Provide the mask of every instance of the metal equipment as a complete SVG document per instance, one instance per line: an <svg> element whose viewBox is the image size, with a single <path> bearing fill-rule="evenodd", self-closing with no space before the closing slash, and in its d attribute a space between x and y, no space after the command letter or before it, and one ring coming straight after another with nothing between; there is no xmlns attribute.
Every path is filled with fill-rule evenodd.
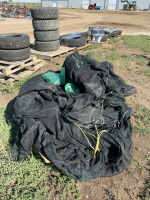
<svg viewBox="0 0 150 200"><path fill-rule="evenodd" d="M122 10L135 11L137 7L136 5L136 1L134 1L122 0L120 1L124 3L125 1L128 5L128 9L125 5L124 8L127 8Z"/></svg>

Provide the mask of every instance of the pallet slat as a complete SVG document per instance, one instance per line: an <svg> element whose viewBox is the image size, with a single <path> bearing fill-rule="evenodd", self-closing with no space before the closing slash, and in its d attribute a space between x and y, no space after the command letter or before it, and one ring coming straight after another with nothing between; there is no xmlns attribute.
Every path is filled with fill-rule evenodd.
<svg viewBox="0 0 150 200"><path fill-rule="evenodd" d="M41 61L40 59L36 59L36 56L31 56L31 57L27 59L22 61L18 61L12 64L13 63L2 61L0 59L0 65L1 63L0 70L0 82L6 83L9 82L11 83L15 81L15 80L19 80L26 76L28 76L30 75L39 69L44 66L45 62L46 61ZM4 65L6 66L1 66ZM7 64L8 63L10 64ZM15 74L16 73L18 74Z"/></svg>
<svg viewBox="0 0 150 200"><path fill-rule="evenodd" d="M32 49L30 49L32 54L41 56L42 57L47 60L51 60L55 57L59 57L64 54L66 54L72 51L74 51L74 48L67 47L63 46L60 46L60 48L58 50L50 52L46 52L36 51L37 50L30 48Z"/></svg>
<svg viewBox="0 0 150 200"><path fill-rule="evenodd" d="M18 61L12 64L12 62L9 66L3 67L5 66L1 67L0 68L1 69L3 74L7 76L20 70L21 69L25 68L28 63L29 62L33 62L33 63L37 61L35 60L37 60L35 56L33 57L32 55L31 57L27 59L22 61ZM5 64L8 62L4 63L4 62L3 60L3 64ZM0 64L2 63L0 60Z"/></svg>
<svg viewBox="0 0 150 200"><path fill-rule="evenodd" d="M26 67L26 69L33 71L37 71L39 69L44 65L40 63L32 67L30 66Z"/></svg>

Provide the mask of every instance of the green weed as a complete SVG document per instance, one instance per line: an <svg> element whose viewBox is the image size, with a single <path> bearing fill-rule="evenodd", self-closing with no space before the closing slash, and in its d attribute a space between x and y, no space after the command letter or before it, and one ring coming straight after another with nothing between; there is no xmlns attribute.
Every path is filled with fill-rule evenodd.
<svg viewBox="0 0 150 200"><path fill-rule="evenodd" d="M14 85L13 85L9 83L6 84L0 83L0 91L1 91L3 95L11 94L15 92L17 90L15 89L20 89L20 88L23 84L25 82L31 78L37 75L38 72L34 73L29 76L25 77L24 78L20 80L15 82Z"/></svg>
<svg viewBox="0 0 150 200"><path fill-rule="evenodd" d="M97 52L96 55L96 60L100 61L100 63L103 59L103 55L102 52Z"/></svg>
<svg viewBox="0 0 150 200"><path fill-rule="evenodd" d="M20 89L20 88L23 84L24 83L31 78L37 75L37 72L30 75L31 76L24 77L24 78L20 80L15 82L14 87L15 88Z"/></svg>
<svg viewBox="0 0 150 200"><path fill-rule="evenodd" d="M33 152L31 156L30 156L20 163L11 161L11 154L12 146L14 142L14 139L18 129L18 125L13 121L12 116L13 113L7 110L7 112L5 107L1 107L0 110L0 178L0 199L3 200L15 199L16 200L32 200L59 199L63 200L70 199L80 199L80 194L79 190L77 186L77 182L70 178L64 175L56 168L51 163L45 164L38 153L34 147Z"/></svg>
<svg viewBox="0 0 150 200"><path fill-rule="evenodd" d="M135 127L135 132L141 135L147 136L145 135L150 135L150 110L145 107L142 105L138 104L134 113L133 114L136 120L137 124Z"/></svg>
<svg viewBox="0 0 150 200"><path fill-rule="evenodd" d="M132 70L132 68L128 67L127 69L130 73Z"/></svg>
<svg viewBox="0 0 150 200"><path fill-rule="evenodd" d="M93 51L88 51L90 52L86 52L85 55L92 57L92 58L95 57L96 53Z"/></svg>
<svg viewBox="0 0 150 200"><path fill-rule="evenodd" d="M125 54L121 56L121 60L125 61L123 62L131 61L135 61L135 57L131 55L127 55Z"/></svg>
<svg viewBox="0 0 150 200"><path fill-rule="evenodd" d="M93 44L95 45L92 45L84 49L83 50L83 51L87 51L92 50L99 48L99 45L97 44Z"/></svg>
<svg viewBox="0 0 150 200"><path fill-rule="evenodd" d="M150 68L146 69L140 71L146 75L146 76L150 77Z"/></svg>
<svg viewBox="0 0 150 200"><path fill-rule="evenodd" d="M115 47L108 49L111 51L116 51L118 49Z"/></svg>
<svg viewBox="0 0 150 200"><path fill-rule="evenodd" d="M48 62L50 63L56 63L56 60L52 60L50 61Z"/></svg>
<svg viewBox="0 0 150 200"><path fill-rule="evenodd" d="M44 58L42 56L38 55L36 55L36 59L40 59L43 60Z"/></svg>
<svg viewBox="0 0 150 200"><path fill-rule="evenodd" d="M136 64L140 66L144 66L147 65L147 60L141 56L137 56L137 60Z"/></svg>
<svg viewBox="0 0 150 200"><path fill-rule="evenodd" d="M15 90L14 86L9 83L6 84L6 85L2 83L0 83L0 91L3 92L1 93L5 95L14 93L15 91Z"/></svg>
<svg viewBox="0 0 150 200"><path fill-rule="evenodd" d="M129 72L130 71L133 69L129 68L130 64L131 66L131 61L135 60L134 59L134 57L130 55L122 55L120 58L120 60L122 64L124 67L125 68L127 68Z"/></svg>
<svg viewBox="0 0 150 200"><path fill-rule="evenodd" d="M108 44L111 44L116 43L120 41L120 38L112 38L112 36L108 42Z"/></svg>
<svg viewBox="0 0 150 200"><path fill-rule="evenodd" d="M150 43L149 36L143 35L133 36L129 35L125 35L121 37L121 38L124 42L125 47L129 48L133 48L139 50L140 50L146 53L149 53L150 45Z"/></svg>
<svg viewBox="0 0 150 200"><path fill-rule="evenodd" d="M107 55L107 59L110 60L119 60L120 56L119 54L115 53L111 53L108 57Z"/></svg>

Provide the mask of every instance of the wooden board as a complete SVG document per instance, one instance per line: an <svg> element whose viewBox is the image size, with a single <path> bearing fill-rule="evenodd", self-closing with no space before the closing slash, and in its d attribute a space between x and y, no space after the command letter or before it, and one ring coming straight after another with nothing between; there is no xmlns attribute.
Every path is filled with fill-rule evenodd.
<svg viewBox="0 0 150 200"><path fill-rule="evenodd" d="M68 52L73 52L74 50L74 48L67 47L63 46L60 46L60 48L58 50L49 52L36 51L34 48L34 45L32 49L31 47L31 53L35 55L38 55L43 58L47 60L51 60L56 57L60 57L62 55L70 53Z"/></svg>
<svg viewBox="0 0 150 200"><path fill-rule="evenodd" d="M121 35L116 35L118 36L112 37L115 38L121 38Z"/></svg>
<svg viewBox="0 0 150 200"><path fill-rule="evenodd" d="M79 51L88 47L92 45L92 44L89 43L84 46L80 47L75 47L69 48L71 47L60 46L60 49L52 52L45 52L37 51L33 49L31 49L31 53L37 55L41 56L42 57L47 60L52 60L54 58L60 57L61 55L68 54L70 52L79 52Z"/></svg>
<svg viewBox="0 0 150 200"><path fill-rule="evenodd" d="M15 80L19 80L24 78L25 77L30 75L39 69L44 66L45 63L46 62L39 59L36 59L36 56L31 56L31 57L27 59L22 61L10 62L0 60L0 82L5 83L9 82L11 83L15 81Z"/></svg>
<svg viewBox="0 0 150 200"><path fill-rule="evenodd" d="M28 66L31 66L32 63L37 63L41 61L42 60L37 60L35 56L29 56L31 57L25 60L13 62L9 62L0 60L0 72L4 74L6 76L7 76L16 72Z"/></svg>
<svg viewBox="0 0 150 200"><path fill-rule="evenodd" d="M90 46L91 46L93 45L89 43L84 46L80 47L76 47L74 50L74 52L79 52L79 51L84 49Z"/></svg>
<svg viewBox="0 0 150 200"><path fill-rule="evenodd" d="M89 41L89 44L94 45L92 44L96 44L102 46L103 46L107 44L109 43L107 42L111 39L106 40L108 41L102 42L97 43L99 42L95 42Z"/></svg>

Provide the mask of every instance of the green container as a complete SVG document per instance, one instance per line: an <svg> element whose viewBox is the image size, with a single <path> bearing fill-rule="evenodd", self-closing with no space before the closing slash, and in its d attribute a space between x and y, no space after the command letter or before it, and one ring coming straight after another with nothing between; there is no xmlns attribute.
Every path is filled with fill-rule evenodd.
<svg viewBox="0 0 150 200"><path fill-rule="evenodd" d="M80 93L80 89L75 85L71 83L67 83L65 86L65 90L66 92L75 93Z"/></svg>

